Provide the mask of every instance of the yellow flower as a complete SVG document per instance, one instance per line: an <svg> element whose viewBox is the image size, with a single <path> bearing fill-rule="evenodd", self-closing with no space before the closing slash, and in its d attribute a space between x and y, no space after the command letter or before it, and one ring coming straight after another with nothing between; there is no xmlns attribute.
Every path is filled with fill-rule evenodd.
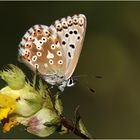
<svg viewBox="0 0 140 140"><path fill-rule="evenodd" d="M34 88L34 87L25 81L25 76L23 72L17 67L13 65L9 65L10 68L8 68L2 71L0 71L0 77L7 82L8 85L1 89L0 92L0 121L2 122L3 126L3 132L8 132L16 123L17 125L17 116L27 117L35 113L41 108L42 104L42 100L41 96ZM14 120L13 118L14 115Z"/></svg>
<svg viewBox="0 0 140 140"><path fill-rule="evenodd" d="M6 95L2 94L0 94L0 121L5 118L7 118L7 116L15 111L16 105L16 100Z"/></svg>
<svg viewBox="0 0 140 140"><path fill-rule="evenodd" d="M18 124L22 124L26 126L27 127L27 131L35 135L42 137L48 136L55 132L60 124L60 116L59 116L62 112L63 109L61 105L61 101L59 100L58 96L56 96L55 101L55 105L53 105L51 98L47 90L46 91L46 86L45 86L40 79L38 87L36 90L35 85L35 77L32 84L28 81L25 80L25 76L23 72L17 67L13 65L10 65L10 69L5 69L7 70L0 71L0 76L3 80L7 82L7 86L6 86L0 90L0 121L2 122L3 126L3 132L8 132L13 127Z"/></svg>
<svg viewBox="0 0 140 140"><path fill-rule="evenodd" d="M9 96L5 95L3 95L5 94L1 92L0 95L0 121L2 122L3 126L3 131L4 133L10 131L11 128L16 124L17 124L16 119L16 117L12 118L14 117L9 118L9 117L12 113L13 115L16 109L16 100L13 98Z"/></svg>
<svg viewBox="0 0 140 140"><path fill-rule="evenodd" d="M12 116L3 120L2 119L3 127L3 132L5 133L10 131L10 129L16 125L18 125L17 119L16 115L14 116Z"/></svg>

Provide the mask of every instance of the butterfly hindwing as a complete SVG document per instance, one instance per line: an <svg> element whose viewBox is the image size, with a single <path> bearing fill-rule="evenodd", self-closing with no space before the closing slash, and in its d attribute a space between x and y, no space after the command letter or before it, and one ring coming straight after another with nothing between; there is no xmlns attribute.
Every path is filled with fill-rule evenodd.
<svg viewBox="0 0 140 140"><path fill-rule="evenodd" d="M64 54L61 47L56 34L52 34L48 26L42 25L35 25L28 30L23 37L21 42L19 46L20 46L19 51L19 56L20 60L28 65L32 70L36 70L36 67L40 73L40 74L44 75L48 75L57 74L59 71L59 74L63 73L64 66L65 60L62 60L65 58L63 54Z"/></svg>

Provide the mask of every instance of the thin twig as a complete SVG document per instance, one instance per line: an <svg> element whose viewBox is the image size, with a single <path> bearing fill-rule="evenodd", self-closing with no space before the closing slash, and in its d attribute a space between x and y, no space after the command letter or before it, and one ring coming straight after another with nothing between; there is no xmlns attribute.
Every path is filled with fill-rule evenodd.
<svg viewBox="0 0 140 140"><path fill-rule="evenodd" d="M62 116L61 118L61 122L68 130L72 132L76 135L82 138L83 139L92 139L90 138L82 133L81 133L79 129L75 128L75 127L74 123L70 120L65 118L65 117Z"/></svg>

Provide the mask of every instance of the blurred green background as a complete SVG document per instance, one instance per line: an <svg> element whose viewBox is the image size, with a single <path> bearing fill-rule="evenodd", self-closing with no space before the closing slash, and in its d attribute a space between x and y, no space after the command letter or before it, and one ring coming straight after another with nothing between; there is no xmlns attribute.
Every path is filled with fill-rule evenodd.
<svg viewBox="0 0 140 140"><path fill-rule="evenodd" d="M83 49L79 61L78 65L73 75L89 75L86 77L82 76L78 79L78 83L74 87L66 88L62 96L62 100L63 102L65 115L70 118L73 118L75 109L77 105L80 105L80 112L87 129L92 133L95 138L140 138L140 2L93 2L95 1L87 2L73 2L75 1L67 2L51 2L0 2L0 68L10 63L17 65L21 68L30 76L31 72L25 65L20 63L17 61L18 45L22 37L26 31L28 29L35 24L45 24L49 26L52 23L57 19L70 15L82 13L86 15L88 23ZM26 132L23 127L14 127L9 133L5 134L0 131L0 138L40 138ZM47 138L79 138L72 134L62 135L54 134ZM103 78L99 80L93 77L100 74ZM88 87L93 88L95 93L89 92ZM4 84L2 80L0 86L2 88Z"/></svg>

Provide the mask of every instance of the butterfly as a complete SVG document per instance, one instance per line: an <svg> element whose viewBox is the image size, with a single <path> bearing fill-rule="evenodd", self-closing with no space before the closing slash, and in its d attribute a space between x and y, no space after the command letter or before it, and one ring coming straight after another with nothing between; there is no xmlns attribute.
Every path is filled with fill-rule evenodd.
<svg viewBox="0 0 140 140"><path fill-rule="evenodd" d="M57 20L53 24L49 26L37 24L32 27L28 30L27 31L22 38L18 48L18 60L22 62L28 66L31 70L36 71L36 69L44 80L51 85L54 86L54 85L58 87L59 90L63 92L65 87L69 87L74 85L75 83L73 78L71 77L76 67L82 48L86 30L86 25L87 23L85 15L81 14L77 15L69 16L68 17Z"/></svg>

